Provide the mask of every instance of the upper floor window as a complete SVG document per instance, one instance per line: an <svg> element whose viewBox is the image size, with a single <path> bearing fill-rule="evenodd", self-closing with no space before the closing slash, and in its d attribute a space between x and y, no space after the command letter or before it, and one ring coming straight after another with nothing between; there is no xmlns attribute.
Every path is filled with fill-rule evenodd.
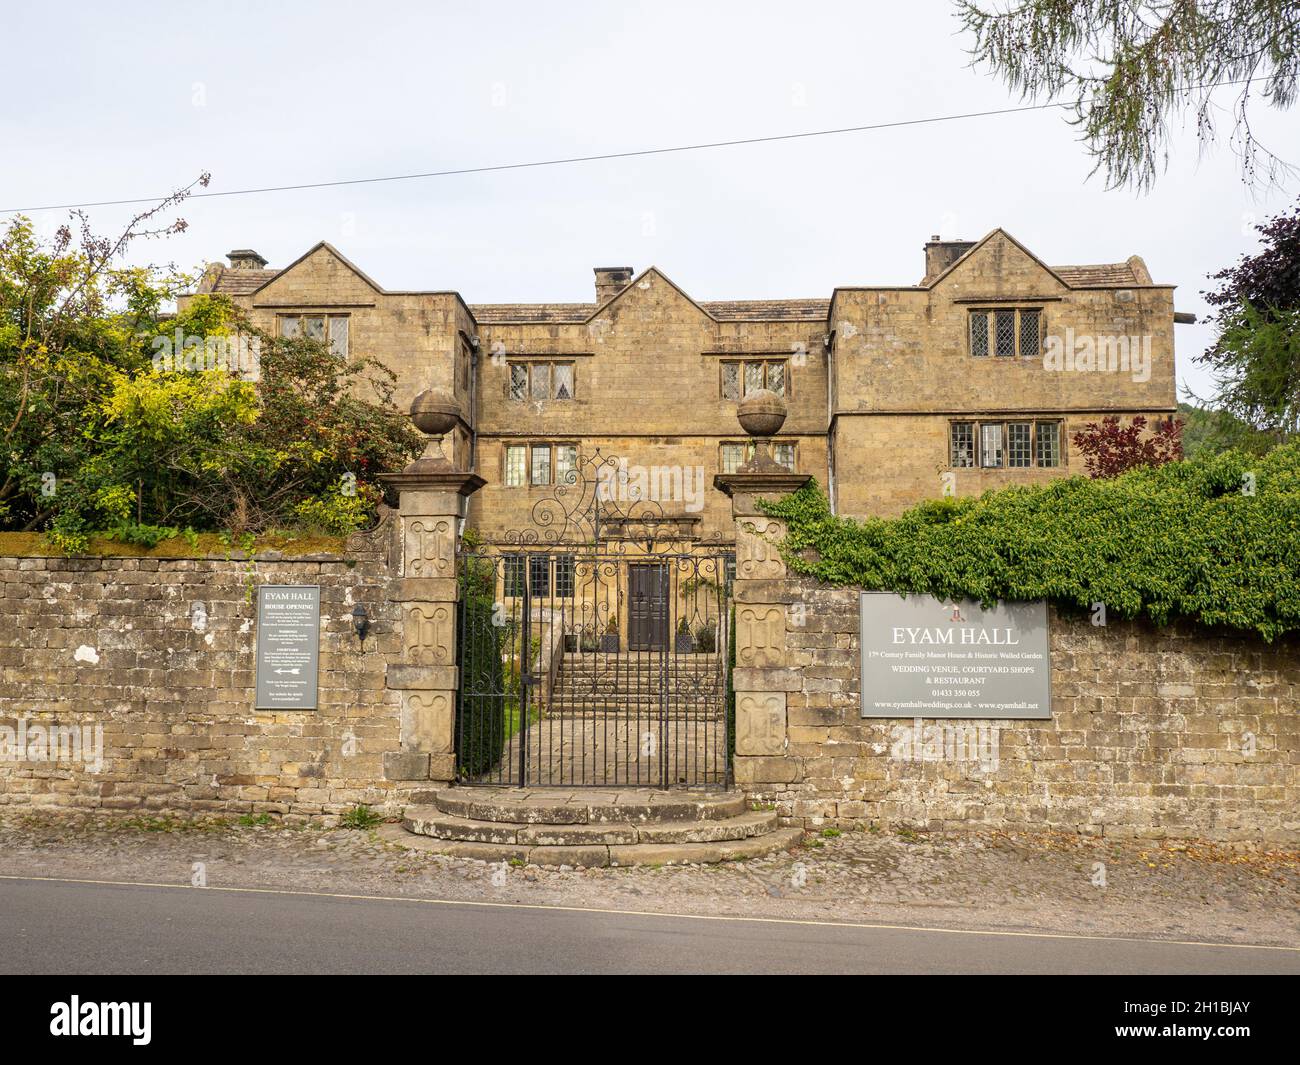
<svg viewBox="0 0 1300 1065"><path fill-rule="evenodd" d="M969 311L969 341L971 355L978 357L992 355L1004 357L1034 357L1042 354L1042 311L1038 309L1001 308L973 310Z"/></svg>
<svg viewBox="0 0 1300 1065"><path fill-rule="evenodd" d="M298 315L278 315L279 329L281 337L295 337L301 334L322 341L327 341L333 354L341 358L347 358L349 349L349 315Z"/></svg>
<svg viewBox="0 0 1300 1065"><path fill-rule="evenodd" d="M766 388L782 396L788 395L788 360L769 360L723 361L721 365L722 397L727 400L738 400L754 391Z"/></svg>
<svg viewBox="0 0 1300 1065"><path fill-rule="evenodd" d="M993 422L955 422L950 424L950 467L955 468L1027 468L1031 467L1050 468L1061 466L1061 423L1057 421L997 421Z"/></svg>
<svg viewBox="0 0 1300 1065"><path fill-rule="evenodd" d="M574 399L574 363L568 362L530 361L530 362L509 362L508 399L520 403L526 400L541 401L555 400L565 401Z"/></svg>

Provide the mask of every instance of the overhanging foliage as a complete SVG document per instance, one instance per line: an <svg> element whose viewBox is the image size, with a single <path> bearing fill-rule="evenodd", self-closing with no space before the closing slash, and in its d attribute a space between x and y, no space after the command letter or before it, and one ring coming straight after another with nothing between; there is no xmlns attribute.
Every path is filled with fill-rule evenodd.
<svg viewBox="0 0 1300 1065"><path fill-rule="evenodd" d="M1147 619L1162 625L1178 618L1254 632L1269 640L1300 628L1300 444L1290 444L1261 458L1232 452L1130 472L1109 481L1075 477L1040 486L1019 486L991 491L978 498L949 498L925 503L894 519L855 520L831 516L824 494L814 482L782 500L762 502L764 512L787 521L788 532L782 548L791 570L833 584L983 601L1046 599L1060 606L1085 610L1104 602L1109 616Z"/></svg>

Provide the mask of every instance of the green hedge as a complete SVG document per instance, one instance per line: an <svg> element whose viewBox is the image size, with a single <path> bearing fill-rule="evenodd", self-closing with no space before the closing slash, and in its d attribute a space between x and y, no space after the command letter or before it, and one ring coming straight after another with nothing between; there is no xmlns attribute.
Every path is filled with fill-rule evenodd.
<svg viewBox="0 0 1300 1065"><path fill-rule="evenodd" d="M491 559L463 556L460 577L461 609L457 631L457 661L460 666L460 687L457 700L456 741L457 766L462 776L472 778L489 772L500 763L506 736L506 707L507 697L502 659L504 630L494 623L495 572Z"/></svg>
<svg viewBox="0 0 1300 1065"><path fill-rule="evenodd" d="M780 500L762 502L762 510L789 523L783 551L791 569L831 584L983 601L1048 599L1059 606L1086 609L1101 601L1111 617L1146 618L1163 625L1176 618L1255 632L1270 640L1300 628L1300 444L1288 444L1260 458L1233 452L1132 471L1109 481L1074 477L1039 486L1016 486L988 492L978 498L947 498L924 503L893 519L853 520L833 517L816 483Z"/></svg>

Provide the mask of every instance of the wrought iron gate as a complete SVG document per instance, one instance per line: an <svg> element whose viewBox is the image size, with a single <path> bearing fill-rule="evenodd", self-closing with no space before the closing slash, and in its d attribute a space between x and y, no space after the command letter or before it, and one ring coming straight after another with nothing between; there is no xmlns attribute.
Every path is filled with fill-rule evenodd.
<svg viewBox="0 0 1300 1065"><path fill-rule="evenodd" d="M534 526L494 544L461 548L458 558L461 589L457 631L460 682L455 731L458 777L462 784L623 787L726 786L730 777L728 698L730 631L730 556L720 545L686 544L673 536L681 519L663 517L655 503L621 509L599 488L600 476L612 465L597 452L582 469L571 471L561 489L534 508Z"/></svg>

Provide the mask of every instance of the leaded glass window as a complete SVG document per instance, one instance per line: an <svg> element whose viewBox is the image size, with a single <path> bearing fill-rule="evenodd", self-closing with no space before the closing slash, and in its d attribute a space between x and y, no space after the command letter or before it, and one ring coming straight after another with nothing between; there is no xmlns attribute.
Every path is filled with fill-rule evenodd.
<svg viewBox="0 0 1300 1065"><path fill-rule="evenodd" d="M524 595L525 567L524 555L506 555L503 560L503 596L508 597L518 597Z"/></svg>
<svg viewBox="0 0 1300 1065"><path fill-rule="evenodd" d="M1020 311L1020 326L1019 355L1024 358L1035 357L1041 355L1041 311L1028 309Z"/></svg>
<svg viewBox="0 0 1300 1065"><path fill-rule="evenodd" d="M577 479L577 446L570 444L561 444L556 446L555 453L555 478L557 484L575 483Z"/></svg>
<svg viewBox="0 0 1300 1065"><path fill-rule="evenodd" d="M980 452L981 466L988 468L1004 466L1003 445L1003 424L981 424Z"/></svg>
<svg viewBox="0 0 1300 1065"><path fill-rule="evenodd" d="M530 483L535 486L540 485L547 485L551 483L551 450L549 445L536 445L531 448L531 474Z"/></svg>
<svg viewBox="0 0 1300 1065"><path fill-rule="evenodd" d="M557 555L555 559L555 594L560 597L569 598L573 597L575 589L575 559L573 555Z"/></svg>
<svg viewBox="0 0 1300 1065"><path fill-rule="evenodd" d="M734 473L744 462L744 445L736 443L725 443L720 446L721 468L723 473Z"/></svg>
<svg viewBox="0 0 1300 1065"><path fill-rule="evenodd" d="M740 364L735 362L723 362L722 367L722 398L728 400L738 400L740 396Z"/></svg>
<svg viewBox="0 0 1300 1065"><path fill-rule="evenodd" d="M527 453L526 447L522 445L512 445L506 447L505 460L505 486L510 487L519 487L525 484Z"/></svg>
<svg viewBox="0 0 1300 1065"><path fill-rule="evenodd" d="M1017 468L1032 466L1031 429L1030 423L1008 423L1007 428L1007 466Z"/></svg>
<svg viewBox="0 0 1300 1065"><path fill-rule="evenodd" d="M785 364L780 362L767 363L767 387L778 395L785 396Z"/></svg>
<svg viewBox="0 0 1300 1065"><path fill-rule="evenodd" d="M955 468L970 468L975 466L975 452L974 429L973 423L952 423L951 430L950 465Z"/></svg>
<svg viewBox="0 0 1300 1065"><path fill-rule="evenodd" d="M1011 357L1015 356L1016 336L1016 315L1014 310L1000 310L995 312L995 355L1005 357Z"/></svg>
<svg viewBox="0 0 1300 1065"><path fill-rule="evenodd" d="M513 401L523 401L527 398L528 388L528 366L523 363L510 363L509 368L510 375L509 398Z"/></svg>
<svg viewBox="0 0 1300 1065"><path fill-rule="evenodd" d="M531 398L535 401L544 401L550 398L550 363L535 363L530 366L531 376Z"/></svg>
<svg viewBox="0 0 1300 1065"><path fill-rule="evenodd" d="M550 557L546 555L530 555L529 560L529 577L532 595L539 597L544 597L550 595Z"/></svg>
<svg viewBox="0 0 1300 1065"><path fill-rule="evenodd" d="M559 400L572 400L574 393L574 368L572 363L559 363L554 365L554 399Z"/></svg>
<svg viewBox="0 0 1300 1065"><path fill-rule="evenodd" d="M972 355L981 357L989 355L989 317L987 312L981 311L973 311L970 315L970 343Z"/></svg>
<svg viewBox="0 0 1300 1065"><path fill-rule="evenodd" d="M1041 467L1058 467L1060 463L1060 422L1038 422L1036 426L1037 442L1037 464Z"/></svg>

